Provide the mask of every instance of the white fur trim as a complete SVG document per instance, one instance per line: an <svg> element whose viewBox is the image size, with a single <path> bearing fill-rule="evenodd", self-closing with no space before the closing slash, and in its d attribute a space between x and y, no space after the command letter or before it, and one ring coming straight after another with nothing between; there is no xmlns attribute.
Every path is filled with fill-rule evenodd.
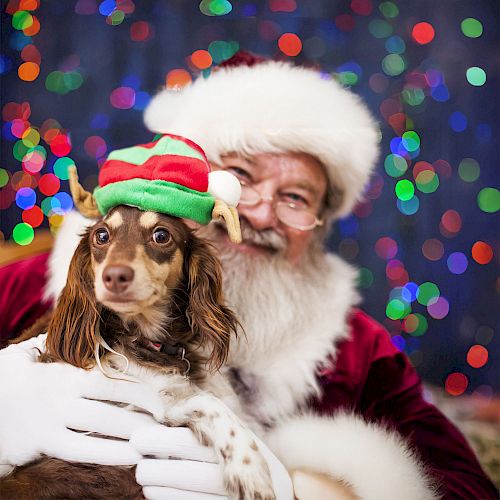
<svg viewBox="0 0 500 500"><path fill-rule="evenodd" d="M422 500L439 498L421 463L400 436L377 425L368 423L358 416L345 414L339 414L332 417L302 416L292 419L271 431L265 441L289 470L302 469L329 475L350 484L358 496L365 500L401 500Z"/></svg>
<svg viewBox="0 0 500 500"><path fill-rule="evenodd" d="M44 299L49 300L56 301L66 284L69 267L71 260L83 233L87 227L94 224L95 220L83 217L79 212L71 211L65 215L63 223L56 236L54 246L49 259L48 266L48 280L44 292Z"/></svg>
<svg viewBox="0 0 500 500"><path fill-rule="evenodd" d="M243 286L236 281L235 292L226 294L242 322L245 333L231 347L227 365L241 369L243 376L255 377L257 392L251 400L243 403L246 411L261 422L276 422L292 414L312 396L320 396L317 374L318 370L335 360L337 343L348 337L347 315L359 299L355 286L357 271L335 255L323 255L321 263L313 274L307 278L308 284L306 291L305 277L296 276L293 283L281 282L284 276L269 268L265 276L261 275L256 289Z"/></svg>
<svg viewBox="0 0 500 500"><path fill-rule="evenodd" d="M200 77L182 91L164 90L154 97L146 109L144 118L147 127L156 132L178 134L189 138L201 145L210 161L218 162L223 153L236 152L245 154L291 152L304 152L316 157L326 166L332 185L341 189L344 195L337 214L345 216L360 197L378 156L379 132L367 108L358 97L332 79L330 75L280 62L271 61L250 67L244 66L216 69L209 78Z"/></svg>

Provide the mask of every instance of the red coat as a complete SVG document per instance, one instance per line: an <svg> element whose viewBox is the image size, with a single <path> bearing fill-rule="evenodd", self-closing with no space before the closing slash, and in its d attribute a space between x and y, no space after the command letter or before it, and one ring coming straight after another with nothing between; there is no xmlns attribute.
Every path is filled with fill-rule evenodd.
<svg viewBox="0 0 500 500"><path fill-rule="evenodd" d="M382 421L409 439L427 464L432 475L439 481L444 498L490 499L498 497L498 492L481 468L471 449L458 429L442 415L440 411L423 399L420 379L406 357L393 346L385 329L362 311L354 310L350 318L351 335L349 339L339 343L335 365L319 374L320 382L323 389L322 398L311 401L311 405L319 414L328 415L340 409L348 409L360 413L367 420ZM49 308L51 304L42 302L48 254L42 254L0 268L0 348L5 346L8 339L17 336Z"/></svg>

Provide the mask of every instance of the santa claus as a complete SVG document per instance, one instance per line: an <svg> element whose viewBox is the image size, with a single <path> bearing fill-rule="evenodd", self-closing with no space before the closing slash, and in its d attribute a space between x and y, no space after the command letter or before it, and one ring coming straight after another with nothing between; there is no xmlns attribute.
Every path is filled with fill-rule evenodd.
<svg viewBox="0 0 500 500"><path fill-rule="evenodd" d="M242 191L239 208L243 243L235 246L216 223L199 230L216 244L223 265L226 297L238 314L244 333L234 342L224 372L249 416L267 430L262 438L291 475L297 498L366 498L371 499L496 498L496 492L462 435L436 408L423 399L420 379L404 354L394 347L385 329L357 307L356 269L324 250L323 243L328 225L340 216L348 214L359 200L377 159L380 133L374 120L360 99L321 72L239 53L206 78L201 77L182 91L164 90L154 97L145 113L145 123L152 131L187 136L202 146L215 169L229 171L240 180ZM124 409L113 430L105 428L105 412L88 417L84 429L133 438L125 449L87 442L72 453L72 460L117 463L138 463L137 478L148 498L221 498L220 473L184 430L152 426L141 429ZM40 290L45 286L45 268L49 266L49 279L44 294L54 300L64 285L68 259L77 242L78 228L87 222L75 214L67 218L51 256L41 255L2 271L3 288L0 293L4 329L13 336L45 310ZM3 410L0 419L0 461L14 466L45 452L67 459L57 442L71 418L53 423L41 412L37 429L52 436L52 442L38 447L23 439L22 412L32 415L37 406L36 395L24 397L32 363L27 344L11 354L9 363L0 360L1 380L16 380L15 389L0 388L0 400ZM60 380L60 392L73 402L92 392L83 382L85 375L67 372L78 381L69 397L68 381ZM286 490L287 475L272 456L270 465L278 489ZM59 398L57 381L51 381L51 398ZM24 354L23 363L13 359ZM134 402L127 394L123 401Z"/></svg>

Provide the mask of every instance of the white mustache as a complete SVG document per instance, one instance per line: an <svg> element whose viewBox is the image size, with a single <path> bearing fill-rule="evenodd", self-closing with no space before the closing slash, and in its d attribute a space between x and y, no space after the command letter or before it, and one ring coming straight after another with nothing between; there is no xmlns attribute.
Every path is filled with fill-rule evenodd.
<svg viewBox="0 0 500 500"><path fill-rule="evenodd" d="M285 237L278 234L273 229L255 230L251 226L243 217L240 221L242 237L243 242L252 244L271 249L274 251L280 251L286 249L287 245L287 242Z"/></svg>

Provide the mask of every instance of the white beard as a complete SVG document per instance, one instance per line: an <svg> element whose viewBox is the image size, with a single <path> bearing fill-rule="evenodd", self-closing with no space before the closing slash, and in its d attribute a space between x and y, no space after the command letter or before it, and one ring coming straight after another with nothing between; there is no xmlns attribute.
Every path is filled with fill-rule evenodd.
<svg viewBox="0 0 500 500"><path fill-rule="evenodd" d="M348 336L346 318L350 310L359 300L355 287L356 270L337 257L325 253L318 243L312 245L307 256L298 266L290 264L280 251L274 255L257 256L245 254L219 244L218 255L223 266L224 290L226 301L235 311L244 331L232 344L227 365L237 369L242 382L235 387L248 411L263 423L275 422L293 413L311 396L319 393L316 372L335 359L336 342ZM217 242L216 230L209 226L199 233Z"/></svg>

